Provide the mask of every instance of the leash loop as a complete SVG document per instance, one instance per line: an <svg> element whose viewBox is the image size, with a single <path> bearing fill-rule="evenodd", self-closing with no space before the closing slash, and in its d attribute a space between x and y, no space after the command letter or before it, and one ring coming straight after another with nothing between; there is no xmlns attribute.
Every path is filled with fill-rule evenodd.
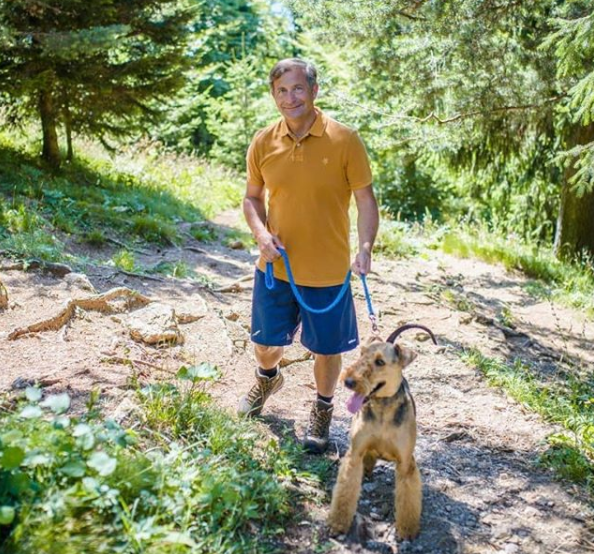
<svg viewBox="0 0 594 554"><path fill-rule="evenodd" d="M284 263L292 292L300 306L307 311L316 314L321 314L326 313L333 309L340 301L349 288L350 280L352 274L351 270L348 271L344 282L337 296L332 303L324 308L314 308L310 306L305 302L296 286L286 251L282 248L278 248ZM371 298L368 288L365 274L361 274L360 278L363 286L368 313L374 335L379 333L376 316L372 305ZM265 275L265 284L268 290L272 290L275 286L275 281L273 269L273 263L267 261Z"/></svg>

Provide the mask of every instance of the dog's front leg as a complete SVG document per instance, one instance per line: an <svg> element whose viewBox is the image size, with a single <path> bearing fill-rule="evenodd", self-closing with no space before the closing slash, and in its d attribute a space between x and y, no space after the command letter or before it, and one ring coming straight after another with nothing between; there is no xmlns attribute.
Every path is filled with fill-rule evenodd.
<svg viewBox="0 0 594 554"><path fill-rule="evenodd" d="M349 529L355 514L359 497L363 473L363 452L355 449L351 446L341 463L336 484L334 488L330 510L328 518L328 524L331 530L336 533L346 533Z"/></svg>
<svg viewBox="0 0 594 554"><path fill-rule="evenodd" d="M420 472L416 463L414 456L410 456L409 460L400 462L397 468L395 497L396 517L396 529L399 535L403 539L412 539L419 533L422 504L422 488Z"/></svg>

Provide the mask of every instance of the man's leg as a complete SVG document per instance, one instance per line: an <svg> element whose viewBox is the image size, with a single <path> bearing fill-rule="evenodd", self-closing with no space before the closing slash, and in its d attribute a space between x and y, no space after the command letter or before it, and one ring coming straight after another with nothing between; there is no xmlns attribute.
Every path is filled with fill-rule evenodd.
<svg viewBox="0 0 594 554"><path fill-rule="evenodd" d="M238 415L255 416L260 414L265 403L270 396L280 390L283 384L283 376L278 366L283 354L284 346L269 346L265 345L287 345L291 343L299 325L299 312L288 283L277 281L272 291L266 289L264 274L258 269L255 274L252 310L251 335L254 342L254 352L258 366L255 371L255 383L247 394L240 399L238 410Z"/></svg>
<svg viewBox="0 0 594 554"><path fill-rule="evenodd" d="M284 348L275 346L265 346L254 343L254 352L259 367L255 370L256 382L247 394L240 399L238 414L246 416L256 416L260 414L267 399L282 388L284 380L283 376L278 365L282 357Z"/></svg>
<svg viewBox="0 0 594 554"><path fill-rule="evenodd" d="M318 394L324 397L333 397L340 373L342 360L341 354L327 355L315 354L314 375Z"/></svg>
<svg viewBox="0 0 594 554"><path fill-rule="evenodd" d="M306 451L317 454L322 453L327 449L329 438L329 431L333 410L332 400L341 368L341 354L327 355L315 354L314 375L316 383L317 397L311 409L309 425L304 438L303 445Z"/></svg>
<svg viewBox="0 0 594 554"><path fill-rule="evenodd" d="M282 358L284 349L283 347L273 346L266 346L255 344L254 345L255 358L260 368L264 370L271 370L276 369L278 364Z"/></svg>

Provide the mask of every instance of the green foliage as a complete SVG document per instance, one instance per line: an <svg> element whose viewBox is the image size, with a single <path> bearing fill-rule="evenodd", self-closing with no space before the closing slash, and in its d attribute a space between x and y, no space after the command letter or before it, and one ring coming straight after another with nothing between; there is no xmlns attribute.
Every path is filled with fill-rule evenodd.
<svg viewBox="0 0 594 554"><path fill-rule="evenodd" d="M83 240L89 244L95 247L102 247L106 242L106 237L103 231L99 229L93 229L83 235Z"/></svg>
<svg viewBox="0 0 594 554"><path fill-rule="evenodd" d="M502 263L506 268L520 270L528 276L539 279L550 286L550 290L533 284L529 287L537 296L553 298L585 311L590 317L594 317L594 263L587 257L570 262L559 261L550 250L525 243L512 236L504 236L486 229L475 228L471 229L460 225L458 230L449 232L443 237L442 248L444 252L461 257L475 256L491 263Z"/></svg>
<svg viewBox="0 0 594 554"><path fill-rule="evenodd" d="M463 358L466 363L475 367L485 374L491 384L502 387L519 402L542 415L546 420L562 426L564 431L548 436L549 448L542 456L542 462L551 466L563 477L585 485L590 494L594 494L594 382L590 373L560 373L549 378L539 376L535 368L518 359L511 364L492 358L486 357L477 350L471 350L464 353Z"/></svg>
<svg viewBox="0 0 594 554"><path fill-rule="evenodd" d="M0 51L3 61L0 71L0 98L12 121L36 117L43 126L43 157L54 165L59 165L60 155L57 139L58 125L64 124L69 135L74 131L95 136L104 141L106 136L127 136L145 130L148 121L156 120L163 110L160 105L184 84L183 71L189 60L185 53L185 42L193 8L188 2L167 0L141 0L124 4L109 0L89 4L75 0L49 0L42 4L32 4L25 0L0 3L0 19L3 29Z"/></svg>
<svg viewBox="0 0 594 554"><path fill-rule="evenodd" d="M129 272L134 272L136 267L136 263L134 253L127 250L119 250L112 258L113 263L116 267Z"/></svg>
<svg viewBox="0 0 594 554"><path fill-rule="evenodd" d="M381 221L374 250L388 257L395 258L412 256L418 253L418 247L414 244L413 233L410 224L398 221L394 221L384 217Z"/></svg>
<svg viewBox="0 0 594 554"><path fill-rule="evenodd" d="M177 233L175 227L162 219L145 215L136 215L132 217L130 231L145 241L150 242L163 243L172 244L177 237Z"/></svg>
<svg viewBox="0 0 594 554"><path fill-rule="evenodd" d="M102 420L92 409L78 418L63 413L69 401L66 395L49 396L43 402L40 389L27 389L25 400L13 410L0 412L0 546L5 554L61 553L172 553L237 554L273 551L272 540L294 508L294 499L289 493L289 482L302 481L319 486L319 481L312 472L299 469L300 455L293 447L281 448L276 440L262 433L253 421L235 419L212 404L204 385L219 375L217 367L205 363L179 369L178 382L151 385L139 391L141 427L134 431L124 428L111 420Z"/></svg>
<svg viewBox="0 0 594 554"><path fill-rule="evenodd" d="M150 273L157 273L176 278L185 278L191 276L195 276L195 272L189 268L185 262L181 261L175 262L161 262L155 266L151 268Z"/></svg>
<svg viewBox="0 0 594 554"><path fill-rule="evenodd" d="M180 94L167 122L158 132L159 139L178 151L197 152L237 168L244 168L246 146L258 128L269 121L275 112L269 96L266 81L267 73L275 61L290 54L293 31L291 22L278 10L279 6L267 0L207 0L208 9L199 13L192 23L192 51L194 68L187 86Z"/></svg>
<svg viewBox="0 0 594 554"><path fill-rule="evenodd" d="M306 30L305 49L318 40L343 63L325 66L332 84L330 92L341 120L356 124L370 148L378 193L386 209L407 219L418 219L426 210L435 218L465 216L469 221L484 222L507 232L512 231L527 240L550 245L555 233L564 247L574 254L582 248L594 252L590 226L582 223L592 218L592 138L591 125L594 94L591 4L582 0L502 3L486 6L483 1L430 2L374 0L370 2L323 0L313 3L302 0L291 1L299 27ZM560 195L571 181L573 194L590 194L583 219L560 204Z"/></svg>
<svg viewBox="0 0 594 554"><path fill-rule="evenodd" d="M143 241L170 244L179 241L177 224L183 221L204 223L204 218L213 216L223 210L239 206L244 189L236 174L229 170L187 157L163 153L154 147L131 151L112 160L97 145L85 144L86 156L56 173L46 172L28 152L29 144L14 144L11 135L0 135L0 247L18 256L57 260L68 255L64 252L63 233L71 234L77 240L100 246L112 238L127 241L135 237Z"/></svg>

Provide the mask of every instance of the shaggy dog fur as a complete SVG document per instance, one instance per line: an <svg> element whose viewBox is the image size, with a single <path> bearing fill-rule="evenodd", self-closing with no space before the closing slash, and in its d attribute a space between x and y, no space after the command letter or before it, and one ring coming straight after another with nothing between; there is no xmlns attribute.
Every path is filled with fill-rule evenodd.
<svg viewBox="0 0 594 554"><path fill-rule="evenodd" d="M426 327L410 324L401 327L393 333L385 343L374 337L362 348L359 360L342 372L341 379L346 387L355 392L346 406L355 415L352 423L350 446L341 464L327 522L334 533L344 533L348 531L355 515L363 474L370 476L378 458L396 462L395 508L396 512L396 530L402 539L412 539L419 533L422 504L422 487L420 473L413 454L416 441L416 408L406 380L403 376L403 371L417 356L412 350L394 344L396 337L406 329L417 327L427 331L435 343L434 335Z"/></svg>

